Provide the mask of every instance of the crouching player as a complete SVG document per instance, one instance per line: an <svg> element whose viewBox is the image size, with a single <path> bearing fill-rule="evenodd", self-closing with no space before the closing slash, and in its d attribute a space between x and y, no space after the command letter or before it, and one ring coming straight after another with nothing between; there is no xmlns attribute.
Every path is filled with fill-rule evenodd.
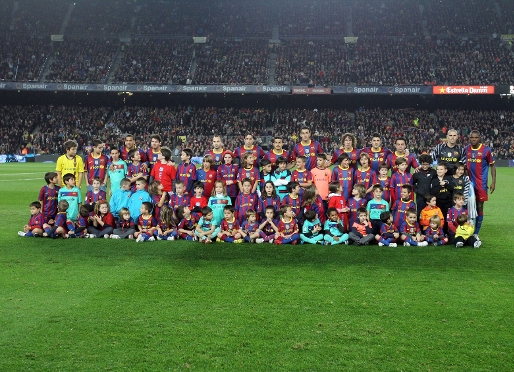
<svg viewBox="0 0 514 372"><path fill-rule="evenodd" d="M380 234L376 235L376 240L378 241L378 245L381 246L397 247L397 239L399 239L400 234L396 229L393 222L392 214L389 212L382 212L380 216L382 223L380 230Z"/></svg>
<svg viewBox="0 0 514 372"><path fill-rule="evenodd" d="M329 245L344 244L348 245L349 234L345 233L345 229L343 221L339 218L339 214L337 209L333 207L327 209L328 218L324 225L325 234L324 236L325 244Z"/></svg>
<svg viewBox="0 0 514 372"><path fill-rule="evenodd" d="M278 231L278 221L274 219L275 215L275 209L273 205L268 205L265 209L264 221L260 224L259 229L261 230L260 234L260 238L264 242L274 243L273 242Z"/></svg>
<svg viewBox="0 0 514 372"><path fill-rule="evenodd" d="M216 226L213 220L213 210L209 207L203 207L201 210L202 216L198 222L196 226L195 233L199 241L207 244L212 243L212 241L216 239L219 232L220 232L220 228Z"/></svg>
<svg viewBox="0 0 514 372"><path fill-rule="evenodd" d="M475 232L475 228L468 220L468 214L461 214L457 219L458 226L456 230L455 238L456 244L457 249L466 245L472 246L475 248L479 248L482 244L481 240L478 240L474 234Z"/></svg>
<svg viewBox="0 0 514 372"><path fill-rule="evenodd" d="M433 215L429 220L429 226L425 229L426 241L429 243L433 243L434 247L435 246L443 245L448 243L448 239L445 235L443 230L441 227L441 218L437 215Z"/></svg>
<svg viewBox="0 0 514 372"><path fill-rule="evenodd" d="M417 214L415 209L409 208L405 213L406 217L406 221L401 224L400 229L401 238L404 242L404 246L426 246L429 244L425 240L425 236L421 232L420 227L417 221Z"/></svg>
<svg viewBox="0 0 514 372"><path fill-rule="evenodd" d="M17 236L32 237L41 237L43 233L44 216L41 212L41 204L38 200L30 204L30 209L31 217L28 224L24 226L24 231L19 231Z"/></svg>
<svg viewBox="0 0 514 372"><path fill-rule="evenodd" d="M157 240L167 240L172 241L176 239L177 233L176 222L174 214L174 210L165 203L160 210L160 218L156 230L154 234Z"/></svg>
<svg viewBox="0 0 514 372"><path fill-rule="evenodd" d="M291 244L296 245L299 238L299 231L298 226L295 219L295 214L291 206L287 205L282 205L280 208L280 214L281 218L278 227L278 231L274 240L274 244Z"/></svg>
<svg viewBox="0 0 514 372"><path fill-rule="evenodd" d="M142 202L140 209L140 214L138 220L138 230L134 235L136 238L136 242L150 241L154 241L155 239L153 235L157 225L157 221L155 219L152 214L153 206L152 202Z"/></svg>
<svg viewBox="0 0 514 372"><path fill-rule="evenodd" d="M81 205L79 208L79 213L77 221L74 225L74 229L68 231L68 238L84 238L87 234L87 229L91 221L90 214L89 205Z"/></svg>
<svg viewBox="0 0 514 372"><path fill-rule="evenodd" d="M44 237L48 237L55 238L60 236L66 239L67 235L68 228L74 229L74 222L67 220L67 211L69 207L69 203L65 200L58 201L58 212L55 218L55 223L53 227L50 225L45 223L43 226L44 233L43 234Z"/></svg>
<svg viewBox="0 0 514 372"><path fill-rule="evenodd" d="M307 210L304 214L305 219L300 236L302 243L304 242L312 244L324 244L323 238L324 238L323 232L323 228L321 227L321 223L316 212L313 210Z"/></svg>
<svg viewBox="0 0 514 372"><path fill-rule="evenodd" d="M224 217L221 222L220 228L220 232L218 235L217 242L239 243L243 242L242 238L243 236L242 232L234 214L236 209L231 205L225 205L223 213L224 213Z"/></svg>

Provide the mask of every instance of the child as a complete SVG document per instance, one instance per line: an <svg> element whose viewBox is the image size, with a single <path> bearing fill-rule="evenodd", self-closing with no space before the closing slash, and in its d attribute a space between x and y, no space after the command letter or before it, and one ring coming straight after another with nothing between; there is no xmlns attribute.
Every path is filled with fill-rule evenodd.
<svg viewBox="0 0 514 372"><path fill-rule="evenodd" d="M464 214L468 215L466 208L464 207L465 199L464 195L461 193L457 193L453 195L454 206L449 209L447 215L446 219L448 227L448 231L449 243L454 244L456 230L458 226L457 220L460 215Z"/></svg>
<svg viewBox="0 0 514 372"><path fill-rule="evenodd" d="M119 220L117 224L117 228L113 229L113 234L111 235L111 239L123 239L127 238L132 240L136 231L135 228L135 223L132 217L131 217L129 209L124 207L120 209L119 214Z"/></svg>
<svg viewBox="0 0 514 372"><path fill-rule="evenodd" d="M189 195L185 195L185 185L184 181L180 180L177 180L175 184L175 192L170 193L169 202L169 207L173 208L176 211L179 206L189 206L191 201Z"/></svg>
<svg viewBox="0 0 514 372"><path fill-rule="evenodd" d="M150 183L156 180L160 181L163 186L163 191L167 193L171 192L173 188L173 182L176 177L176 170L171 159L172 153L170 149L162 147L160 152L157 155L157 161L153 166L151 170L150 177Z"/></svg>
<svg viewBox="0 0 514 372"><path fill-rule="evenodd" d="M453 197L457 193L463 194L465 200L464 205L466 205L468 200L470 189L470 180L466 173L466 167L462 162L457 162L454 167L454 174L451 179L453 186Z"/></svg>
<svg viewBox="0 0 514 372"><path fill-rule="evenodd" d="M304 192L301 213L297 218L298 223L302 226L304 219L304 214L309 210L314 210L318 216L325 216L325 212L321 198L319 196L318 191L314 185L309 185L311 186L306 187ZM318 217L322 225L326 221L326 217Z"/></svg>
<svg viewBox="0 0 514 372"><path fill-rule="evenodd" d="M260 237L260 233L259 224L257 221L257 213L253 210L248 210L246 213L246 219L241 226L242 231L244 236L243 240L250 243L256 242L257 243L261 243L265 240Z"/></svg>
<svg viewBox="0 0 514 372"><path fill-rule="evenodd" d="M352 197L348 201L348 208L350 209L349 214L349 228L358 220L358 209L362 207L366 207L367 200L365 198L366 194L366 190L364 186L360 184L355 184L352 189Z"/></svg>
<svg viewBox="0 0 514 372"><path fill-rule="evenodd" d="M251 187L250 192L255 193L259 185L260 174L258 168L254 166L254 162L255 158L252 152L248 152L243 155L237 179L240 193L243 192L242 183L243 179L249 179L251 182Z"/></svg>
<svg viewBox="0 0 514 372"><path fill-rule="evenodd" d="M197 239L194 233L196 226L196 221L195 217L191 213L191 211L188 206L179 206L176 211L177 218L179 222L177 229L178 229L178 236L182 239L193 241L196 241Z"/></svg>
<svg viewBox="0 0 514 372"><path fill-rule="evenodd" d="M423 231L429 227L430 223L431 217L438 216L441 222L440 228L444 226L444 217L440 208L436 204L437 201L435 196L431 195L426 195L425 198L426 203L426 207L421 211L419 221L420 226Z"/></svg>
<svg viewBox="0 0 514 372"><path fill-rule="evenodd" d="M64 238L67 237L68 225L73 226L73 222L69 221L67 218L67 211L69 207L69 203L65 200L60 200L58 204L58 212L56 216L54 225L52 226L46 223L42 225L44 231L43 236L53 238L60 236ZM73 174L68 174L70 175L74 178Z"/></svg>
<svg viewBox="0 0 514 372"><path fill-rule="evenodd" d="M430 224L425 230L426 239L428 243L433 243L434 246L443 245L448 243L448 239L445 235L441 227L442 221L438 215L433 215L429 220Z"/></svg>
<svg viewBox="0 0 514 372"><path fill-rule="evenodd" d="M448 209L452 207L453 191L453 184L452 177L446 175L447 167L445 163L439 163L436 168L437 177L433 178L431 182L431 194L435 196L436 200L437 206L441 209L443 216L446 216ZM447 231L447 227L445 226L444 230Z"/></svg>
<svg viewBox="0 0 514 372"><path fill-rule="evenodd" d="M398 229L405 222L406 218L405 212L409 209L414 209L415 211L416 206L414 202L411 198L412 190L412 185L403 185L401 189L400 199L396 201L391 209L393 215L393 219L395 226Z"/></svg>
<svg viewBox="0 0 514 372"><path fill-rule="evenodd" d="M148 180L149 175L148 172L148 168L147 164L141 161L141 153L139 149L133 149L128 152L127 157L129 159L127 169L127 177L131 183L131 191L136 193L136 187L135 183L138 178L142 177Z"/></svg>
<svg viewBox="0 0 514 372"><path fill-rule="evenodd" d="M84 238L88 234L87 229L91 222L90 211L89 207L82 204L79 209L79 213L77 221L74 225L74 227L68 231L68 238Z"/></svg>
<svg viewBox="0 0 514 372"><path fill-rule="evenodd" d="M224 209L228 204L228 206L232 205L231 199L227 194L225 183L221 180L217 180L214 184L214 188L213 192L208 201L208 205L213 211L213 220L215 225L220 226L222 221L224 217Z"/></svg>
<svg viewBox="0 0 514 372"><path fill-rule="evenodd" d="M258 201L258 205L257 210L262 220L265 216L265 211L268 206L271 206L277 213L281 203L280 198L277 194L275 187L272 181L266 181L263 188L262 193Z"/></svg>
<svg viewBox="0 0 514 372"><path fill-rule="evenodd" d="M148 187L148 192L152 200L153 206L154 204L153 211L153 216L156 220L158 225L160 223L160 211L163 206L168 204L169 194L163 191L163 186L161 182L155 179Z"/></svg>
<svg viewBox="0 0 514 372"><path fill-rule="evenodd" d="M299 238L299 231L298 226L295 219L295 213L290 205L282 205L279 212L281 217L280 221L277 227L278 231L274 240L273 239L273 244L291 244L296 245Z"/></svg>
<svg viewBox="0 0 514 372"><path fill-rule="evenodd" d="M329 207L327 211L328 218L324 225L325 234L324 239L326 244L334 245L339 244L344 244L348 245L349 235L344 231L347 231L343 222L340 218L337 209L333 207Z"/></svg>
<svg viewBox="0 0 514 372"><path fill-rule="evenodd" d="M111 212L116 219L119 217L119 213L122 208L128 208L130 198L132 194L130 190L131 186L131 181L127 178L125 178L120 181L120 188L113 193L110 200L110 208Z"/></svg>
<svg viewBox="0 0 514 372"><path fill-rule="evenodd" d="M96 203L93 216L91 218L91 224L87 228L88 233L87 238L101 238L99 237L109 238L113 231L116 226L114 217L110 211L109 204L107 201L101 201Z"/></svg>
<svg viewBox="0 0 514 372"><path fill-rule="evenodd" d="M289 194L284 197L282 201L282 206L291 206L293 212L295 217L300 215L302 208L302 199L300 195L300 191L301 189L299 183L295 181L291 181L288 185Z"/></svg>
<svg viewBox="0 0 514 372"><path fill-rule="evenodd" d="M155 230L154 234L158 240L168 240L173 241L177 235L176 220L175 222L174 210L167 205L163 205L160 210L160 214L156 230Z"/></svg>
<svg viewBox="0 0 514 372"><path fill-rule="evenodd" d="M390 180L391 200L393 206L397 200L400 199L402 186L407 184L412 185L412 175L406 171L408 164L406 159L402 157L398 157L395 161L397 167L397 171L393 173ZM414 197L411 195L411 199Z"/></svg>
<svg viewBox="0 0 514 372"><path fill-rule="evenodd" d="M234 215L235 209L232 205L226 205L223 210L224 217L221 222L220 231L218 235L217 242L242 243L243 234L236 219Z"/></svg>
<svg viewBox="0 0 514 372"><path fill-rule="evenodd" d="M410 208L405 212L406 220L401 225L399 229L401 235L401 239L404 241L403 246L426 246L429 244L425 240L426 236L421 233L421 230L417 221L417 216L415 208Z"/></svg>
<svg viewBox="0 0 514 372"><path fill-rule="evenodd" d="M92 181L91 187L88 187L89 190L87 191L85 200L85 204L89 205L91 209L92 210L93 210L96 203L103 200L107 200L106 193L104 190L101 190L101 180L99 177L95 177Z"/></svg>
<svg viewBox="0 0 514 372"><path fill-rule="evenodd" d="M344 153L339 156L338 161L339 165L332 170L332 175L331 180L332 182L336 181L339 182L342 188L342 194L345 200L349 200L351 193L353 189L354 181L354 173L353 168L350 168L350 156L346 153Z"/></svg>
<svg viewBox="0 0 514 372"><path fill-rule="evenodd" d="M235 200L237 196L238 192L237 176L239 172L239 167L232 163L233 159L233 155L230 151L226 151L223 156L224 164L220 165L217 170L217 180L223 181L226 186L227 194L230 198L232 203L230 204L235 205Z"/></svg>
<svg viewBox="0 0 514 372"><path fill-rule="evenodd" d="M301 155L296 158L296 169L292 172L291 176L291 180L299 183L300 187L305 188L313 184L313 179L310 170L306 169L306 165L307 161L305 156Z"/></svg>
<svg viewBox="0 0 514 372"><path fill-rule="evenodd" d="M368 245L374 239L374 235L372 233L372 227L371 223L368 219L367 211L365 207L361 207L357 209L357 213L358 221L355 221L351 226L351 230L349 234L349 238L358 246L363 245Z"/></svg>
<svg viewBox="0 0 514 372"><path fill-rule="evenodd" d="M391 205L390 179L388 176L389 168L386 163L381 163L378 169L378 173L377 182L382 186L383 190L383 194L382 198Z"/></svg>
<svg viewBox="0 0 514 372"><path fill-rule="evenodd" d="M216 239L219 232L220 232L220 228L215 225L213 221L213 213L211 207L205 207L201 209L202 215L196 226L195 234L200 242L208 244L212 243L212 240Z"/></svg>
<svg viewBox="0 0 514 372"><path fill-rule="evenodd" d="M266 182L270 181L271 183L272 171L272 164L270 160L268 159L264 159L260 161L261 170L259 180L259 185L257 189L258 196L260 197L262 192L264 192L264 187Z"/></svg>
<svg viewBox="0 0 514 372"><path fill-rule="evenodd" d="M110 152L111 162L107 166L107 173L110 180L110 196L120 187L120 183L121 179L125 178L127 174L127 165L124 160L120 159L120 153L118 148L112 148Z"/></svg>
<svg viewBox="0 0 514 372"><path fill-rule="evenodd" d="M378 242L378 245L381 246L397 247L397 241L399 238L399 234L398 230L394 227L392 215L390 212L382 212L379 219L383 222L380 229L380 233L375 236L375 238Z"/></svg>
<svg viewBox="0 0 514 372"><path fill-rule="evenodd" d="M380 217L383 212L389 211L389 205L386 201L382 199L383 189L378 183L372 187L373 198L367 202L366 209L368 213L368 218L370 219L373 229L373 235L378 235L383 222Z"/></svg>
<svg viewBox="0 0 514 372"><path fill-rule="evenodd" d="M288 194L287 186L291 180L291 172L287 168L288 162L285 157L279 157L277 160L277 168L272 174L271 179L275 186L277 191L277 193L281 200L282 201L284 197Z"/></svg>
<svg viewBox="0 0 514 372"><path fill-rule="evenodd" d="M82 198L81 195L81 190L75 184L75 177L72 173L68 173L64 175L63 179L65 186L59 189L58 196L58 201L64 200L68 202L67 215L67 220L75 222L77 221L77 217L81 203Z"/></svg>
<svg viewBox="0 0 514 372"><path fill-rule="evenodd" d="M108 163L109 161L107 156L102 153L105 147L104 143L100 140L94 139L92 143L92 150L85 160L85 169L87 173L86 178L86 183L87 187L86 192L90 192L93 188L92 185L95 178L99 178L101 186L100 189L105 192L106 191Z"/></svg>
<svg viewBox="0 0 514 372"><path fill-rule="evenodd" d="M157 223L155 219L152 215L153 203L149 201L147 202L142 202L140 207L138 219L138 231L134 232L134 237L136 237L136 242L153 241L156 239L153 236L156 229ZM154 167L159 166L156 163ZM136 185L140 181L136 181Z"/></svg>
<svg viewBox="0 0 514 372"><path fill-rule="evenodd" d="M203 195L207 198L211 196L214 185L217 175L216 171L212 167L213 163L213 159L211 155L205 155L202 162L202 169L198 169L196 174L196 178L197 182L194 184L193 188L195 188L197 183L200 182L204 185L203 191Z"/></svg>
<svg viewBox="0 0 514 372"><path fill-rule="evenodd" d="M302 242L306 242L312 244L319 244L324 245L325 243L323 239L324 238L322 226L317 214L314 210L307 210L304 214L304 222L302 228L302 233L300 234L300 238Z"/></svg>
<svg viewBox="0 0 514 372"><path fill-rule="evenodd" d="M342 193L342 186L338 181L334 181L329 184L329 189L330 193L328 196L328 202L327 215L328 213L328 209L333 208L337 210L339 218L342 222L347 232L349 224L349 216L350 208L348 208L347 203Z"/></svg>
<svg viewBox="0 0 514 372"><path fill-rule="evenodd" d="M190 199L190 203L189 208L192 212L196 220L199 220L201 217L201 209L208 205L208 199L204 195L204 183L199 181L194 184L194 195Z"/></svg>
<svg viewBox="0 0 514 372"><path fill-rule="evenodd" d="M475 248L479 248L481 246L482 242L476 238L474 234L475 230L474 226L469 223L467 214L461 214L457 219L458 226L456 230L455 238L456 244L454 245L458 248L465 246L465 245L472 246Z"/></svg>
<svg viewBox="0 0 514 372"><path fill-rule="evenodd" d="M41 212L41 204L38 200L29 204L31 217L27 225L24 226L24 231L19 231L17 236L32 237L41 237L43 233L44 216Z"/></svg>
<svg viewBox="0 0 514 372"><path fill-rule="evenodd" d="M183 181L185 188L184 192L189 195L193 193L193 186L197 178L196 171L196 166L190 162L193 155L193 151L188 148L182 150L181 155L181 162L177 169L176 177L176 181Z"/></svg>
<svg viewBox="0 0 514 372"><path fill-rule="evenodd" d="M57 212L58 194L60 187L56 184L60 181L56 172L47 172L44 177L47 185L42 187L40 191L38 199L42 206L42 213L44 217L46 223L53 224Z"/></svg>
<svg viewBox="0 0 514 372"><path fill-rule="evenodd" d="M136 192L131 195L128 202L127 206L134 221L138 221L139 219L142 203L147 202L152 203L152 199L148 192L145 189L147 184L147 180L143 177L136 180Z"/></svg>
<svg viewBox="0 0 514 372"><path fill-rule="evenodd" d="M278 231L278 221L275 220L276 210L271 206L267 206L265 209L265 214L263 222L258 226L261 231L260 236L263 240L265 242L273 243L273 239L274 240Z"/></svg>
<svg viewBox="0 0 514 372"><path fill-rule="evenodd" d="M354 182L359 184L363 184L366 189L367 196L366 197L368 201L373 198L372 192L373 186L378 182L376 173L371 169L370 164L370 158L368 154L364 152L362 152L359 159L360 167L354 171Z"/></svg>
<svg viewBox="0 0 514 372"><path fill-rule="evenodd" d="M257 210L258 199L256 194L251 192L252 187L252 183L250 179L246 178L242 180L242 192L237 196L235 205L236 215L237 220L240 226L243 224L247 210Z"/></svg>
<svg viewBox="0 0 514 372"><path fill-rule="evenodd" d="M331 178L332 173L330 169L326 168L327 160L327 155L322 153L317 155L316 163L316 167L311 170L311 172L313 179L313 183L317 190L322 202L324 211L328 209L328 205L329 185ZM324 220L325 214L319 216Z"/></svg>
<svg viewBox="0 0 514 372"><path fill-rule="evenodd" d="M431 155L426 154L422 154L419 158L421 164L417 172L414 173L412 177L413 184L416 197L416 201L418 216L419 219L421 212L426 206L425 196L430 194L430 185L433 178L436 177L436 172L431 166L433 160Z"/></svg>

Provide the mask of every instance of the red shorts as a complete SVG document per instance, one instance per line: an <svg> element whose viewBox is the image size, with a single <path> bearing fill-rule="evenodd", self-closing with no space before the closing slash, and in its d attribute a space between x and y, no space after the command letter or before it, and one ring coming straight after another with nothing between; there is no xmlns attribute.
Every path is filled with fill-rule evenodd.
<svg viewBox="0 0 514 372"><path fill-rule="evenodd" d="M476 200L479 202L483 202L488 201L488 190L478 189L473 190L475 191Z"/></svg>

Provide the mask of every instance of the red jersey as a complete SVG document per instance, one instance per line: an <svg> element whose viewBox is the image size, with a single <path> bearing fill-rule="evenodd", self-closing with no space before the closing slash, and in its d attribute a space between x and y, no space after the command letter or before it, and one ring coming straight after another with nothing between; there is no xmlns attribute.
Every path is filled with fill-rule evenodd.
<svg viewBox="0 0 514 372"><path fill-rule="evenodd" d="M158 162L160 163L155 164L150 174L153 179L161 182L163 186L163 192L172 192L172 183L176 176L176 170L174 166L168 163Z"/></svg>

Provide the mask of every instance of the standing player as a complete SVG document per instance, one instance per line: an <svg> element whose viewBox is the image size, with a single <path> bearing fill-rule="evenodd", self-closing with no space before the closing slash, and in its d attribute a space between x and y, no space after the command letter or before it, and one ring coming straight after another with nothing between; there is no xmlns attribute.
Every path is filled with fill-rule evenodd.
<svg viewBox="0 0 514 372"><path fill-rule="evenodd" d="M291 155L290 161L295 161L298 156L305 156L307 161L306 162L306 170L312 170L316 165L316 159L317 155L324 152L319 142L311 140L311 130L307 127L303 127L300 131L301 142L295 145Z"/></svg>
<svg viewBox="0 0 514 372"><path fill-rule="evenodd" d="M373 133L371 141L371 147L367 147L361 150L361 153L367 153L370 158L370 165L372 170L378 174L380 165L387 160L387 158L391 152L389 149L382 147L382 141L379 133Z"/></svg>
<svg viewBox="0 0 514 372"><path fill-rule="evenodd" d="M57 211L58 197L58 193L60 188L61 187L57 186L58 181L58 177L56 172L47 172L44 177L47 185L42 187L40 191L38 199L41 203L42 209L42 213L44 217L45 221L43 222L53 225Z"/></svg>
<svg viewBox="0 0 514 372"><path fill-rule="evenodd" d="M91 153L87 156L85 164L85 169L87 174L86 181L87 188L87 192L92 191L93 187L92 186L93 179L96 177L100 178L101 182L100 190L106 191L107 175L107 168L108 160L107 156L103 155L104 145L102 141L95 139L93 142L93 148Z"/></svg>
<svg viewBox="0 0 514 372"><path fill-rule="evenodd" d="M474 188L476 200L477 216L475 230L475 235L478 236L484 217L483 206L484 208L484 202L488 200L488 190L490 190L491 194L494 192L496 183L496 172L495 161L491 149L480 142L481 138L480 133L476 130L472 130L469 136L469 144L465 149L468 173ZM488 179L489 167L491 171L492 182L488 188Z"/></svg>
<svg viewBox="0 0 514 372"><path fill-rule="evenodd" d="M77 148L78 146L77 142L71 140L64 143L64 148L66 153L58 158L56 165L56 170L59 180L58 184L62 187L64 186L63 175L69 173L73 174L77 181L76 185L80 190L82 182L84 170L84 164L83 159L79 156L77 156Z"/></svg>
<svg viewBox="0 0 514 372"><path fill-rule="evenodd" d="M131 150L137 150L139 153L141 158L140 161L144 167L147 167L147 159L146 155L144 151L137 147L134 138L135 137L131 134L127 134L125 137L125 146L123 146L120 150L120 156L129 166L131 163L131 159L128 155Z"/></svg>
<svg viewBox="0 0 514 372"><path fill-rule="evenodd" d="M407 162L406 172L411 173L411 167L417 169L420 165L416 157L407 150L407 146L405 138L400 137L395 140L395 151L389 154L387 158L387 163L391 170L393 175L398 169L396 163L396 158L405 158Z"/></svg>
<svg viewBox="0 0 514 372"><path fill-rule="evenodd" d="M332 163L335 164L338 160L340 156L344 153L348 154L350 161L350 167L354 170L358 168L358 162L360 154L360 150L356 149L357 141L356 137L352 134L348 133L345 133L342 138L342 146L334 151L332 158Z"/></svg>
<svg viewBox="0 0 514 372"><path fill-rule="evenodd" d="M268 159L271 162L272 166L272 171L276 170L277 164L277 160L279 157L283 157L287 159L288 163L290 161L289 157L289 152L283 149L283 141L282 137L278 136L275 136L273 142L273 148L264 155L264 159Z"/></svg>
<svg viewBox="0 0 514 372"><path fill-rule="evenodd" d="M252 153L254 156L254 166L258 167L260 160L264 157L265 153L261 147L254 144L255 140L253 134L247 133L244 138L244 145L237 148L234 152L234 156L239 159L241 169L244 165L242 163L242 158L245 153Z"/></svg>
<svg viewBox="0 0 514 372"><path fill-rule="evenodd" d="M183 181L185 186L186 190L185 189L186 194L191 195L193 191L192 189L196 179L196 166L190 162L193 155L193 151L188 148L182 150L181 155L181 162L177 169L176 178L177 182L179 180Z"/></svg>
<svg viewBox="0 0 514 372"><path fill-rule="evenodd" d="M212 169L217 170L220 165L223 164L224 159L223 158L225 151L223 148L223 144L221 138L222 137L218 135L214 135L212 142L213 145L213 149L206 152L205 155L211 155L213 160Z"/></svg>
<svg viewBox="0 0 514 372"><path fill-rule="evenodd" d="M458 133L455 129L450 129L447 133L447 138L446 142L442 142L435 147L431 155L433 160L438 164L444 162L447 166L447 175L452 176L455 172L455 166L457 162L461 162L465 164L466 160L466 155L463 147L458 144L457 145Z"/></svg>
<svg viewBox="0 0 514 372"><path fill-rule="evenodd" d="M148 160L149 164L149 170L151 174L151 170L155 164L159 162L159 156L161 152L161 145L162 141L161 136L157 134L153 134L151 137L150 149L147 150L146 156Z"/></svg>

